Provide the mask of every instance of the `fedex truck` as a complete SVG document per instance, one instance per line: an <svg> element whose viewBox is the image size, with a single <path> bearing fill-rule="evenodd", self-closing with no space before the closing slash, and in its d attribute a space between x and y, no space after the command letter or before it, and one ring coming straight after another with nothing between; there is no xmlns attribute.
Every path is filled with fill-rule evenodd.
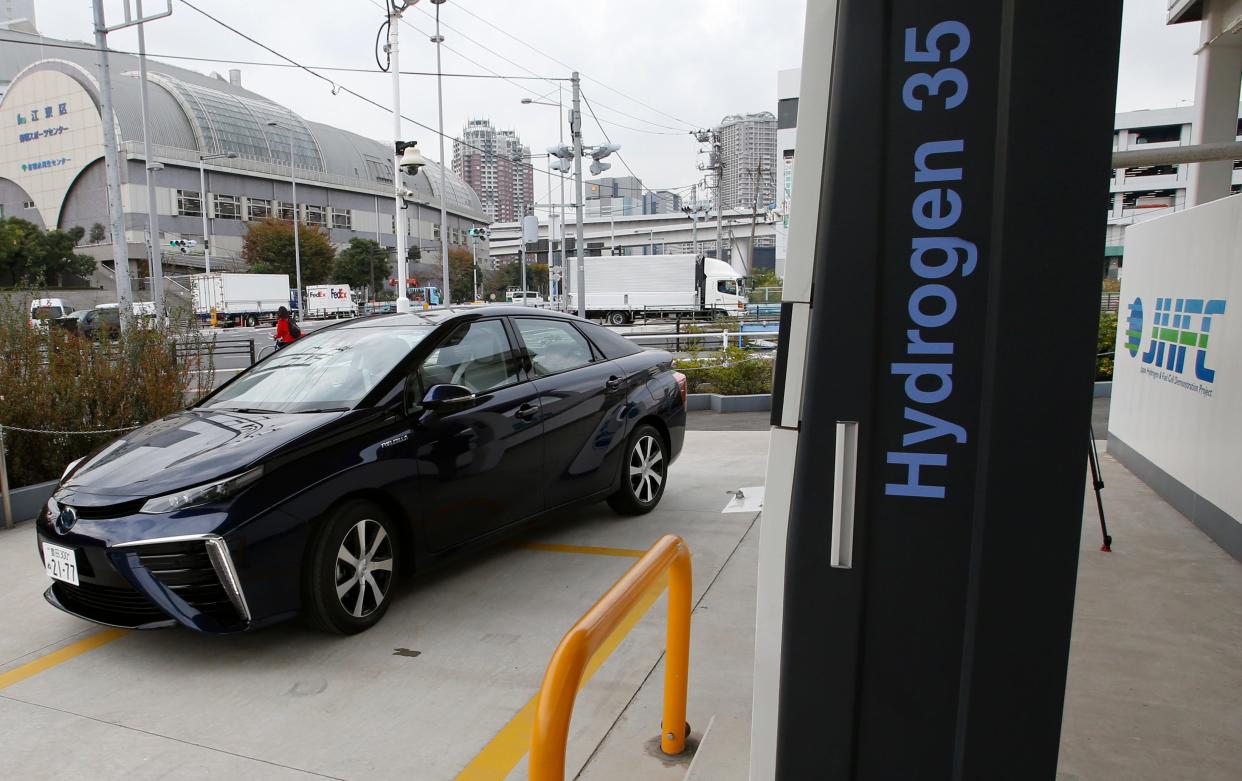
<svg viewBox="0 0 1242 781"><path fill-rule="evenodd" d="M585 258L585 307L587 317L615 325L628 323L639 317L647 318L687 313L707 317L738 315L744 312L746 303L745 280L727 262L690 254L603 256ZM572 258L568 265L568 312L578 309Z"/></svg>
<svg viewBox="0 0 1242 781"><path fill-rule="evenodd" d="M342 318L353 317L357 315L357 306L353 300L350 286L342 284L328 284L324 285L314 285L306 287L306 318L311 319Z"/></svg>

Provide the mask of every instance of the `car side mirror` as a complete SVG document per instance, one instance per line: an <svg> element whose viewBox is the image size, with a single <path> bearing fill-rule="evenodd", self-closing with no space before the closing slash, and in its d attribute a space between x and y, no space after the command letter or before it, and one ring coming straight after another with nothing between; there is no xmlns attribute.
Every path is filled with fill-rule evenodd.
<svg viewBox="0 0 1242 781"><path fill-rule="evenodd" d="M476 394L468 388L460 385L448 384L438 384L429 388L422 400L421 404L425 409L437 412L451 411L467 407L477 399Z"/></svg>

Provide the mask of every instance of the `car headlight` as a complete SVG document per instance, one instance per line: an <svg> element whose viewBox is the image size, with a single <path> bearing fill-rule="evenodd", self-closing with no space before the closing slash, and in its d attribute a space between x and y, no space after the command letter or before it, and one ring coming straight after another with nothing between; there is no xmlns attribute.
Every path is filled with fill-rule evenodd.
<svg viewBox="0 0 1242 781"><path fill-rule="evenodd" d="M243 473L218 481L188 488L172 493L148 499L140 509L141 513L155 514L168 513L181 509L220 501L234 495L261 477L264 469L260 466Z"/></svg>

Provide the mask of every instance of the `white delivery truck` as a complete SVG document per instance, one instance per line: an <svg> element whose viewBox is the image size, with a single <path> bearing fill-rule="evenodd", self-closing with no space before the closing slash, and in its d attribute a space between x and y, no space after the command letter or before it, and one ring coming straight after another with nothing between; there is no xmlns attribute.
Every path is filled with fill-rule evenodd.
<svg viewBox="0 0 1242 781"><path fill-rule="evenodd" d="M603 256L585 258L586 316L615 326L631 322L637 317L659 317L681 314L712 317L738 315L744 312L746 300L743 278L728 263L712 258L687 254L657 255ZM576 277L568 281L568 311L577 312ZM566 271L572 275L574 260L570 259Z"/></svg>
<svg viewBox="0 0 1242 781"><path fill-rule="evenodd" d="M352 299L352 293L349 285L340 284L308 285L306 291L306 319L346 318L357 316L357 306Z"/></svg>
<svg viewBox="0 0 1242 781"><path fill-rule="evenodd" d="M282 306L291 309L291 296L288 276L284 274L264 274L213 272L208 274L195 275L192 279L191 294L196 317L201 320L210 320L214 311L217 323L228 326L251 326L275 322L278 308Z"/></svg>

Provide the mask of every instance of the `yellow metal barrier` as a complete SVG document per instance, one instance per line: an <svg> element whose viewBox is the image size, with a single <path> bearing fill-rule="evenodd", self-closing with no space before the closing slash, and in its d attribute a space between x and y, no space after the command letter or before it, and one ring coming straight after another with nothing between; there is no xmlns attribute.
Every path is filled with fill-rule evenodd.
<svg viewBox="0 0 1242 781"><path fill-rule="evenodd" d="M686 708L691 612L692 576L690 554L683 540L675 535L665 535L625 573L566 634L554 652L537 698L530 750L529 775L531 781L563 781L567 738L575 700L588 662L601 645L625 618L647 590L653 587L665 572L669 572L669 601L661 745L663 753L674 755L684 751L686 736Z"/></svg>

